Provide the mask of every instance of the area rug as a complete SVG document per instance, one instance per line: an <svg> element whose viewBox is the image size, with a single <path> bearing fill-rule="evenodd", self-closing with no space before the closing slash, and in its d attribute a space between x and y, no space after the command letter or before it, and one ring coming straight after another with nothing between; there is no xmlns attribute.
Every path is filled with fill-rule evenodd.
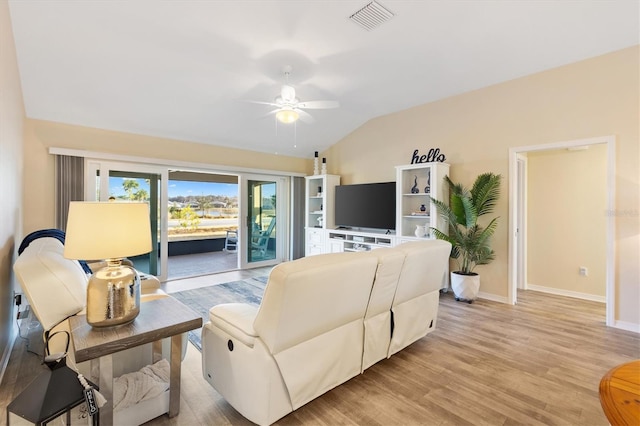
<svg viewBox="0 0 640 426"><path fill-rule="evenodd" d="M209 310L216 305L226 303L246 303L258 306L260 304L268 278L267 276L260 276L238 281L229 282L195 289L172 293L171 295L201 315L203 319L203 323L209 321ZM188 332L189 341L200 351L202 350L201 339L201 328Z"/></svg>

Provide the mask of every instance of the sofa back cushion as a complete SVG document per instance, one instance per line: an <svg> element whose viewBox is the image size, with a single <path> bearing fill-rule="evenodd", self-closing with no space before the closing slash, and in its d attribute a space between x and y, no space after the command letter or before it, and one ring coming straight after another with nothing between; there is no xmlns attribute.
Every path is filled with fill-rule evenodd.
<svg viewBox="0 0 640 426"><path fill-rule="evenodd" d="M345 324L364 317L377 264L376 258L365 253L335 253L306 257L277 265L271 271L261 304L253 326L271 352L275 354L309 339Z"/></svg>
<svg viewBox="0 0 640 426"><path fill-rule="evenodd" d="M336 253L307 257L278 265L271 272L258 313L254 322L254 328L275 359L288 392L293 410L297 408L361 372L363 345L363 322L377 265L377 258L366 253Z"/></svg>
<svg viewBox="0 0 640 426"><path fill-rule="evenodd" d="M370 251L372 255L378 259L378 265L364 321L364 345L362 370L387 357L388 348L391 337L391 308L400 274L404 263L405 253L394 248L383 248Z"/></svg>
<svg viewBox="0 0 640 426"><path fill-rule="evenodd" d="M46 237L33 240L18 258L13 267L17 279L33 311L45 330L49 330L58 323L84 309L86 302L86 289L88 278L78 261L64 258L63 254L64 246L58 239Z"/></svg>
<svg viewBox="0 0 640 426"><path fill-rule="evenodd" d="M428 240L426 241L420 241L410 242L398 245L396 248L405 253L405 259L396 290L393 303L394 306L415 298L421 295L441 289L442 285L448 265L448 260L451 249L451 244L442 240Z"/></svg>
<svg viewBox="0 0 640 426"><path fill-rule="evenodd" d="M429 240L402 244L395 248L405 253L405 259L392 305L393 321L394 326L387 356L390 356L434 330L436 326L439 297L439 291L445 278L451 246L448 242L440 240Z"/></svg>

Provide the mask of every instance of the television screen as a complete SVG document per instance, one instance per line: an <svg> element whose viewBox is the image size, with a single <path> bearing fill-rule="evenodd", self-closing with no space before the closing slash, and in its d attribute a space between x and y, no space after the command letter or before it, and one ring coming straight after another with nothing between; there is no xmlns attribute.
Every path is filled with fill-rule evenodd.
<svg viewBox="0 0 640 426"><path fill-rule="evenodd" d="M395 230L396 196L396 182L391 182L380 183L340 185L335 188L335 222L337 226L351 228L365 228L389 230Z"/></svg>

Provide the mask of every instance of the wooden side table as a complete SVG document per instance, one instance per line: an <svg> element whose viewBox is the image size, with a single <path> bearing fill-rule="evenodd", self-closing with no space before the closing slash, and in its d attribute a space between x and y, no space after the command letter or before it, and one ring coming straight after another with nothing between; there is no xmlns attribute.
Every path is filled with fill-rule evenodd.
<svg viewBox="0 0 640 426"><path fill-rule="evenodd" d="M612 426L633 425L640 425L640 360L636 360L616 367L609 371L601 380L599 388L601 405L606 416Z"/></svg>
<svg viewBox="0 0 640 426"><path fill-rule="evenodd" d="M92 361L92 370L95 362L98 364L100 391L108 401L99 411L101 426L113 426L113 373L112 354L133 347L155 342L154 359L159 352L158 343L165 338L171 337L169 399L169 417L174 417L179 413L182 342L182 334L202 326L202 317L174 298L169 296L149 301L141 304L140 314L131 323L119 326L102 328L92 328L86 321L86 315L79 315L70 318L70 328L74 346L76 362Z"/></svg>

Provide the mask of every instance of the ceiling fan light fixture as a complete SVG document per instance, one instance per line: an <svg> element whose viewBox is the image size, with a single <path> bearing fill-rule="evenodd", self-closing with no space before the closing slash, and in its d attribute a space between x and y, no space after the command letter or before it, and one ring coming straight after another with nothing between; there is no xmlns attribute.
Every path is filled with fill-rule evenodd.
<svg viewBox="0 0 640 426"><path fill-rule="evenodd" d="M295 111L291 109L280 109L276 114L276 119L282 123L287 124L293 123L298 120L299 116L299 114Z"/></svg>

